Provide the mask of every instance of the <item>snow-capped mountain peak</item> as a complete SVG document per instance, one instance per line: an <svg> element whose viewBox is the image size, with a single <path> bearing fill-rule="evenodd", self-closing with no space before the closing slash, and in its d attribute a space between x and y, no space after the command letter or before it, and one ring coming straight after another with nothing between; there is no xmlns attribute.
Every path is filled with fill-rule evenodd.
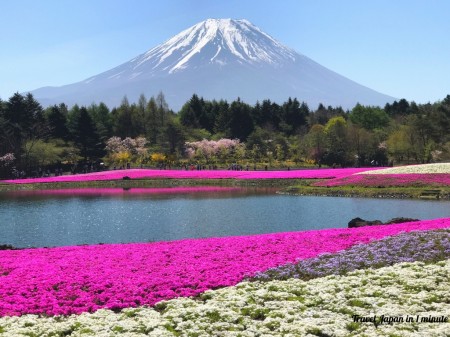
<svg viewBox="0 0 450 337"><path fill-rule="evenodd" d="M150 61L152 71L156 72L161 71L172 73L187 68L188 66L197 67L206 63L217 63L222 65L237 61L250 64L267 63L277 66L289 60L294 61L297 53L283 45L246 20L220 19L208 19L193 26L176 35L164 43L152 49L133 60L135 70L142 68L147 68Z"/></svg>
<svg viewBox="0 0 450 337"><path fill-rule="evenodd" d="M111 106L118 106L125 94L131 102L136 102L142 92L148 97L162 90L170 106L176 111L195 93L207 99L221 99L232 100L238 97L252 104L259 100L270 99L276 102L282 102L289 97L295 97L313 107L320 104L351 108L358 102L362 104L383 106L387 102L393 102L393 98L379 93L356 83L324 67L305 56L285 46L246 20L222 19L208 19L188 28L159 45L123 64L79 82L60 87L39 88L32 93L45 105L63 102L70 104L89 104L102 101Z"/></svg>

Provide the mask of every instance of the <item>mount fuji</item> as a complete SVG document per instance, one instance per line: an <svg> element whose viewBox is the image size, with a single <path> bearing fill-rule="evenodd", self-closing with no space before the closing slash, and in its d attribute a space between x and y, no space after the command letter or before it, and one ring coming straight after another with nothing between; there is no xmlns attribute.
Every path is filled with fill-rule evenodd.
<svg viewBox="0 0 450 337"><path fill-rule="evenodd" d="M144 94L148 97L162 91L169 105L174 111L178 111L181 107L194 93L207 99L224 99L231 101L239 97L244 101L251 104L267 99L281 104L289 97L295 97L300 101L305 101L311 108L315 108L320 104L351 108L357 103L382 106L388 102L393 102L395 98L377 92L348 79L324 67L305 56L285 46L246 20L220 19L208 19L185 30L161 44L123 64L80 82L58 87L44 87L31 92L44 106L63 102L69 105L78 104L83 105L104 102L111 108L120 104L122 98L126 95L130 102L137 102L139 95Z"/></svg>

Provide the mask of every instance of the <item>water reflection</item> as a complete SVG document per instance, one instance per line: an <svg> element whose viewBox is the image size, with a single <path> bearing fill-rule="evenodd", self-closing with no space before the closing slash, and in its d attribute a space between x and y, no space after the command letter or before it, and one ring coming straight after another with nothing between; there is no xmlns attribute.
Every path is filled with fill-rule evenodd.
<svg viewBox="0 0 450 337"><path fill-rule="evenodd" d="M19 190L0 192L0 201L11 201L13 200L20 201L28 199L31 200L83 197L100 198L104 197L127 198L154 198L158 199L165 198L171 198L179 196L197 198L215 198L234 197L261 194L273 194L279 189L275 188L262 188L258 187L252 188L211 186L177 186L175 187L141 188L80 188L58 189L30 190Z"/></svg>
<svg viewBox="0 0 450 337"><path fill-rule="evenodd" d="M250 188L203 186L191 187L153 188L133 188L126 190L119 188L97 188L27 191L19 191L0 193L0 244L10 244L16 247L60 246L86 244L140 242L174 240L186 238L197 238L256 234L345 227L351 218L360 217L371 220L378 219L384 222L395 217L408 217L422 219L450 217L450 201L401 200L299 196L277 195L274 188Z"/></svg>

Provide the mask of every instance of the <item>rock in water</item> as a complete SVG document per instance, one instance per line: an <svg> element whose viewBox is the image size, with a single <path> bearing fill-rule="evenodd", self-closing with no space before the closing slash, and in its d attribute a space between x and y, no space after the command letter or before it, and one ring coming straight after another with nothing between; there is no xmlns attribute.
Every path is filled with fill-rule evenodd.
<svg viewBox="0 0 450 337"><path fill-rule="evenodd" d="M379 220L375 220L371 221L362 219L362 218L357 217L353 219L348 223L348 228L355 228L367 226L387 225L392 224L403 223L408 222L421 221L418 219L401 217L397 217L390 220L385 223Z"/></svg>
<svg viewBox="0 0 450 337"><path fill-rule="evenodd" d="M401 223L410 222L421 221L418 219L410 218L400 217L396 217L386 222L385 224L394 224Z"/></svg>
<svg viewBox="0 0 450 337"><path fill-rule="evenodd" d="M375 220L371 221L362 219L358 217L353 219L348 223L348 228L356 228L360 227L369 226L384 225L382 224L384 223L379 220Z"/></svg>

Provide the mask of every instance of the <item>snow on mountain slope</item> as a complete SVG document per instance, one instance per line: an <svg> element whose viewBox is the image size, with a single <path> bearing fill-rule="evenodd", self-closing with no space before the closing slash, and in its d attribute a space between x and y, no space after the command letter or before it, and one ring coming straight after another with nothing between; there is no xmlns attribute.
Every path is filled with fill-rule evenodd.
<svg viewBox="0 0 450 337"><path fill-rule="evenodd" d="M172 74L189 68L194 69L213 64L221 66L234 63L243 63L260 66L269 64L275 67L282 65L286 62L293 61L299 56L296 52L284 46L246 20L218 19L208 19L185 30L158 46L122 65L100 75L87 79L85 83L97 80L119 78L129 80L140 77Z"/></svg>
<svg viewBox="0 0 450 337"><path fill-rule="evenodd" d="M281 103L290 96L306 102L314 109L319 103L347 108L353 107L357 102L373 105L382 105L395 99L373 91L329 70L306 57L285 46L246 20L220 19L208 19L181 32L160 45L119 66L80 82L57 88L46 87L33 91L35 97L45 103L63 101L69 104L86 104L103 101L111 107L119 104L125 94L132 101L136 101L142 92L148 97L162 90L165 94L171 108L176 111L195 93L208 99L223 99L232 100L239 97L252 104L258 100L269 99Z"/></svg>
<svg viewBox="0 0 450 337"><path fill-rule="evenodd" d="M229 19L219 20L208 19L184 31L172 38L162 45L154 48L137 59L137 68L149 61L158 60L153 70L161 69L170 73L196 64L199 55L203 52L201 61L214 62L222 65L227 63L233 57L243 62L251 63L263 63L280 64L287 60L295 60L296 53L279 43L246 20L233 20Z"/></svg>

